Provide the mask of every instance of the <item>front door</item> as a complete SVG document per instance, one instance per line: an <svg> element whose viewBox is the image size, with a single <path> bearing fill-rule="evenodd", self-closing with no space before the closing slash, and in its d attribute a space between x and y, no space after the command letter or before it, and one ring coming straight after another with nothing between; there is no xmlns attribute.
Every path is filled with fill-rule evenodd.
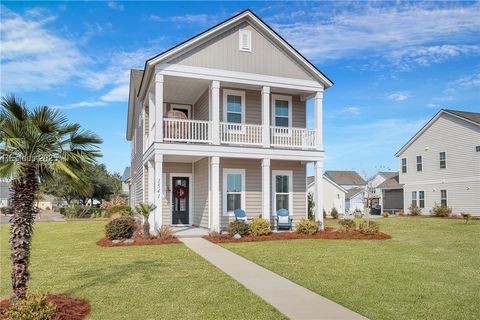
<svg viewBox="0 0 480 320"><path fill-rule="evenodd" d="M189 177L172 177L172 224L189 224Z"/></svg>

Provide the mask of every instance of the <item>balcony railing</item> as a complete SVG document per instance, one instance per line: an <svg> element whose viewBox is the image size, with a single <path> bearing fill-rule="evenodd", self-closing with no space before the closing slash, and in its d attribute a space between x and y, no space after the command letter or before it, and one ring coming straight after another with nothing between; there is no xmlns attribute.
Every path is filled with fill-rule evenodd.
<svg viewBox="0 0 480 320"><path fill-rule="evenodd" d="M209 143L213 142L212 136L213 126L211 121L190 120L166 118L164 121L164 141L175 142ZM270 129L270 145L273 147L296 148L301 149L316 149L316 130L312 129L288 127L272 127ZM263 126L254 124L219 123L220 144L238 145L263 146Z"/></svg>
<svg viewBox="0 0 480 320"><path fill-rule="evenodd" d="M212 126L210 121L191 120L179 119L174 119L168 118L164 120L164 140L167 141L193 142L202 143L206 143L211 142L211 126Z"/></svg>
<svg viewBox="0 0 480 320"><path fill-rule="evenodd" d="M225 123L220 123L220 142L225 144L246 145L263 145L262 129L263 129L262 125L247 124Z"/></svg>
<svg viewBox="0 0 480 320"><path fill-rule="evenodd" d="M273 125L270 129L270 133L271 145L275 147L285 147L307 149L312 149L316 148L316 130L312 129L301 128L287 127L273 127Z"/></svg>

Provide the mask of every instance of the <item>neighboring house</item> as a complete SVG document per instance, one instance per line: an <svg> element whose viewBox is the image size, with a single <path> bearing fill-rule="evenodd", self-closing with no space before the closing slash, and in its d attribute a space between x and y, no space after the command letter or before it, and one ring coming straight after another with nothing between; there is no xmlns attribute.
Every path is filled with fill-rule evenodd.
<svg viewBox="0 0 480 320"><path fill-rule="evenodd" d="M409 208L412 204L421 208L423 214L432 214L432 207L436 204L444 204L452 208L454 214L465 212L473 215L480 216L480 113L449 110L441 110L396 153L400 167L400 174L399 183L403 184L404 194L404 208Z"/></svg>
<svg viewBox="0 0 480 320"><path fill-rule="evenodd" d="M366 193L365 193L367 205L368 208L379 208L381 205L381 199L382 193L378 186L387 180L391 179L393 177L398 176L398 172L379 171L366 182Z"/></svg>
<svg viewBox="0 0 480 320"><path fill-rule="evenodd" d="M350 214L357 209L363 211L365 206L364 201L366 182L357 172L353 171L340 171L328 170L324 173L328 178L343 188L348 191L345 197L345 213Z"/></svg>
<svg viewBox="0 0 480 320"><path fill-rule="evenodd" d="M333 181L324 174L323 177L323 206L327 215L330 215L332 209L336 208L339 214L345 214L345 196L348 191ZM308 176L307 179L307 192L315 196L315 182L314 176Z"/></svg>
<svg viewBox="0 0 480 320"><path fill-rule="evenodd" d="M41 209L42 210L52 210L54 206L55 202L55 197L51 195L41 195L38 201L37 202L37 208Z"/></svg>
<svg viewBox="0 0 480 320"><path fill-rule="evenodd" d="M10 183L9 181L4 179L0 179L0 207L5 207L10 205L11 203L11 196Z"/></svg>
<svg viewBox="0 0 480 320"><path fill-rule="evenodd" d="M403 186L399 182L399 175L396 171L396 175L392 176L377 186L377 189L380 190L380 200L381 212L387 211L390 213L395 214L401 211L404 211L404 203Z"/></svg>
<svg viewBox="0 0 480 320"><path fill-rule="evenodd" d="M126 167L121 178L121 191L123 195L130 197L130 166ZM128 203L130 203L129 200Z"/></svg>
<svg viewBox="0 0 480 320"><path fill-rule="evenodd" d="M263 216L273 224L276 211L283 208L288 210L295 223L307 215L306 186L306 164L314 162L315 181L321 182L323 171L322 105L324 89L331 86L332 82L290 45L254 14L247 10L168 50L146 61L144 70L131 70L128 112L127 139L132 141L131 162L131 205L146 202L156 204L156 209L149 219L153 230L162 225L195 225L216 230L225 229L234 218L233 211L238 208L244 209L249 217ZM306 128L307 99L313 99L315 128ZM316 197L316 218L322 221L322 197ZM318 183L316 195L323 194L322 183Z"/></svg>

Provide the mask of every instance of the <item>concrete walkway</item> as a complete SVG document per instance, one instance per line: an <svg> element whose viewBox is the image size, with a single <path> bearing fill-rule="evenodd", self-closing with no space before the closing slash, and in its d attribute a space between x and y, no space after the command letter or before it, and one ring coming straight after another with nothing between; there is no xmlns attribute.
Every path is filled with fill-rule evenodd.
<svg viewBox="0 0 480 320"><path fill-rule="evenodd" d="M320 320L347 320L366 319L366 318L291 281L276 274L228 250L201 238L181 238L185 245L259 296L289 318L307 320L311 319Z"/></svg>

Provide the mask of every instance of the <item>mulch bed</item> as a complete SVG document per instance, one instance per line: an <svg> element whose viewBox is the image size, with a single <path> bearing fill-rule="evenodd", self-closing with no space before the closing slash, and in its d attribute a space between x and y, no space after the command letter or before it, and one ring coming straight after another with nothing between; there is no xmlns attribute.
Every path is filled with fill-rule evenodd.
<svg viewBox="0 0 480 320"><path fill-rule="evenodd" d="M332 228L328 228L323 231L312 235L303 234L295 232L274 232L268 235L262 236L245 236L239 239L233 239L228 233L219 237L205 236L203 238L214 243L248 242L263 241L288 240L301 239L319 239L342 240L384 240L391 239L391 236L381 232L371 235L364 234L357 230L346 232L338 231Z"/></svg>
<svg viewBox="0 0 480 320"><path fill-rule="evenodd" d="M97 246L108 247L112 247L133 246L156 245L169 244L176 244L181 242L176 238L168 239L167 240L155 238L153 239L135 239L133 243L128 244L123 242L118 243L114 243L109 239L105 237L96 242Z"/></svg>
<svg viewBox="0 0 480 320"><path fill-rule="evenodd" d="M90 312L91 308L90 304L86 300L79 298L72 297L61 295L48 294L47 299L50 303L51 302L56 305L56 311L54 319L57 320L80 320L85 319ZM1 301L0 302L0 319L3 319L3 315L6 310L10 307L11 303L10 299L6 299Z"/></svg>

